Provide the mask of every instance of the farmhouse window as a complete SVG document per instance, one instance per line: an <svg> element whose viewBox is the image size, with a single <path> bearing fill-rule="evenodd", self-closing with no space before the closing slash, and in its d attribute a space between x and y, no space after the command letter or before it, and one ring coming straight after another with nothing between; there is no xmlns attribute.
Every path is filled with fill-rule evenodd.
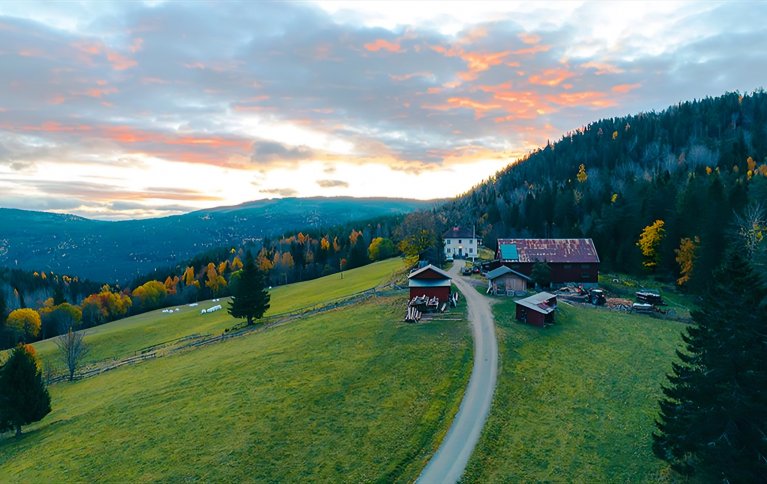
<svg viewBox="0 0 767 484"><path fill-rule="evenodd" d="M589 264L582 264L580 265L581 269L589 269Z"/></svg>
<svg viewBox="0 0 767 484"><path fill-rule="evenodd" d="M563 268L567 270L572 268L573 267L572 264L564 264Z"/></svg>
<svg viewBox="0 0 767 484"><path fill-rule="evenodd" d="M461 238L460 240L459 238L458 243L461 244L462 242Z"/></svg>

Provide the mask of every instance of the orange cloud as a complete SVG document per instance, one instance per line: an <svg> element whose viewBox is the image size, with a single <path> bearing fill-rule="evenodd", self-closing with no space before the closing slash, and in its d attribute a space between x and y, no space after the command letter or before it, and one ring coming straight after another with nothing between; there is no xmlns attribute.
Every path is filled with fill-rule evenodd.
<svg viewBox="0 0 767 484"><path fill-rule="evenodd" d="M586 106L600 108L615 106L617 102L608 98L605 93L596 91L584 91L580 92L564 93L546 96L547 100L558 105L571 107L576 106Z"/></svg>
<svg viewBox="0 0 767 484"><path fill-rule="evenodd" d="M363 45L365 49L372 52L376 52L381 50L385 50L393 53L400 52L401 47L398 43L390 42L384 39L377 39L376 41L369 43Z"/></svg>
<svg viewBox="0 0 767 484"><path fill-rule="evenodd" d="M138 37L133 40L133 41L129 48L129 49L132 53L136 53L140 51L143 47L143 38Z"/></svg>
<svg viewBox="0 0 767 484"><path fill-rule="evenodd" d="M596 75L613 74L617 74L625 72L616 66L607 63L595 61L590 61L580 65L581 68L590 69L594 69L596 74Z"/></svg>
<svg viewBox="0 0 767 484"><path fill-rule="evenodd" d="M565 69L556 68L554 69L547 69L540 73L530 76L528 80L532 84L548 86L556 86L575 75L574 73Z"/></svg>
<svg viewBox="0 0 767 484"><path fill-rule="evenodd" d="M114 51L108 51L107 54L107 58L114 70L125 70L136 66L137 62L134 60L126 57Z"/></svg>
<svg viewBox="0 0 767 484"><path fill-rule="evenodd" d="M530 45L538 44L540 42L541 38L539 35L525 32L518 34L518 38L525 44Z"/></svg>
<svg viewBox="0 0 767 484"><path fill-rule="evenodd" d="M613 92L620 93L624 94L629 92L640 87L642 85L639 83L634 83L632 84L621 84L613 86L611 89Z"/></svg>
<svg viewBox="0 0 767 484"><path fill-rule="evenodd" d="M459 55L467 64L469 70L458 74L461 79L466 80L472 80L476 79L479 73L489 69L490 67L501 64L504 58L509 55L509 51L504 51L500 52L489 53L469 52L464 52Z"/></svg>
<svg viewBox="0 0 767 484"><path fill-rule="evenodd" d="M84 41L80 41L72 44L73 48L85 55L83 60L89 63L92 62L91 57L105 55L108 61L114 70L125 70L136 66L138 62L125 56L114 50L109 49L102 42ZM131 48L136 47L140 49L140 44L138 45L132 45Z"/></svg>
<svg viewBox="0 0 767 484"><path fill-rule="evenodd" d="M84 94L87 96L95 98L100 98L106 95L117 93L119 89L112 87L106 88L92 88L85 91Z"/></svg>
<svg viewBox="0 0 767 484"><path fill-rule="evenodd" d="M44 55L42 51L38 49L32 48L26 48L18 51L18 55L22 57L44 57Z"/></svg>
<svg viewBox="0 0 767 484"><path fill-rule="evenodd" d="M389 77L393 80L399 81L403 81L418 77L428 78L429 77L433 77L432 73L424 71L420 71L422 72L417 72L399 75L390 75Z"/></svg>
<svg viewBox="0 0 767 484"><path fill-rule="evenodd" d="M458 43L463 44L470 44L487 36L488 32L486 28L480 26L472 29L462 36Z"/></svg>
<svg viewBox="0 0 767 484"><path fill-rule="evenodd" d="M527 55L531 55L543 52L546 52L551 49L551 45L544 45L536 45L532 47L524 48L511 51L509 55L520 55L518 56Z"/></svg>

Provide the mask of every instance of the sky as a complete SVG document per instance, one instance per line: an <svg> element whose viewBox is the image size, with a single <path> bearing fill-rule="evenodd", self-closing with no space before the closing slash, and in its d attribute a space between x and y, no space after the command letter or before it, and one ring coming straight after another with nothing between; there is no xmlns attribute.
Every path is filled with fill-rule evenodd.
<svg viewBox="0 0 767 484"><path fill-rule="evenodd" d="M761 2L344 2L86 2L0 2L0 207L52 211L108 220L172 215L202 208L284 196L367 196L429 199L457 196L535 148L597 119L665 108L680 101L763 87L767 78L767 3Z"/></svg>

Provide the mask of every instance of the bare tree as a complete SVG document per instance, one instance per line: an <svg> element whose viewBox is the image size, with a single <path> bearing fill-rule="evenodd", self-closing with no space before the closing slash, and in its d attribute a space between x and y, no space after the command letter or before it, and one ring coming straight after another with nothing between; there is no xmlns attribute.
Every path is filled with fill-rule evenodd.
<svg viewBox="0 0 767 484"><path fill-rule="evenodd" d="M767 236L767 212L761 202L750 203L742 215L736 213L735 222L737 233L749 257L753 257L763 241Z"/></svg>
<svg viewBox="0 0 767 484"><path fill-rule="evenodd" d="M69 372L69 381L73 381L75 372L82 361L89 351L89 348L84 341L85 333L73 331L70 325L68 332L56 338L55 343L59 349L61 358L65 364Z"/></svg>

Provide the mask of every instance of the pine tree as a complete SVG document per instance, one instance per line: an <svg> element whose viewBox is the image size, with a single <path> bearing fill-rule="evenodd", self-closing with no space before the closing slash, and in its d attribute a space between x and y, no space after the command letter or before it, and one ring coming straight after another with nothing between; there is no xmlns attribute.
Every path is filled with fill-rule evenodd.
<svg viewBox="0 0 767 484"><path fill-rule="evenodd" d="M665 396L660 402L660 420L655 422L660 432L653 434L653 450L658 457L669 462L679 472L690 475L695 473L724 482L762 482L767 474L767 355L767 291L740 251L734 251L726 259L723 267L715 273L715 284L697 311L692 314L695 323L682 334L687 350L677 352L680 362L673 364L672 374L667 376L671 386L661 388Z"/></svg>
<svg viewBox="0 0 767 484"><path fill-rule="evenodd" d="M43 380L34 351L30 346L19 345L11 353L9 358L0 369L0 430L15 429L17 437L21 435L21 427L40 420L51 411L50 396Z"/></svg>
<svg viewBox="0 0 767 484"><path fill-rule="evenodd" d="M229 314L236 318L247 318L247 325L252 325L254 319L260 319L270 306L270 294L266 288L263 275L255 265L252 255L248 252L228 310Z"/></svg>

